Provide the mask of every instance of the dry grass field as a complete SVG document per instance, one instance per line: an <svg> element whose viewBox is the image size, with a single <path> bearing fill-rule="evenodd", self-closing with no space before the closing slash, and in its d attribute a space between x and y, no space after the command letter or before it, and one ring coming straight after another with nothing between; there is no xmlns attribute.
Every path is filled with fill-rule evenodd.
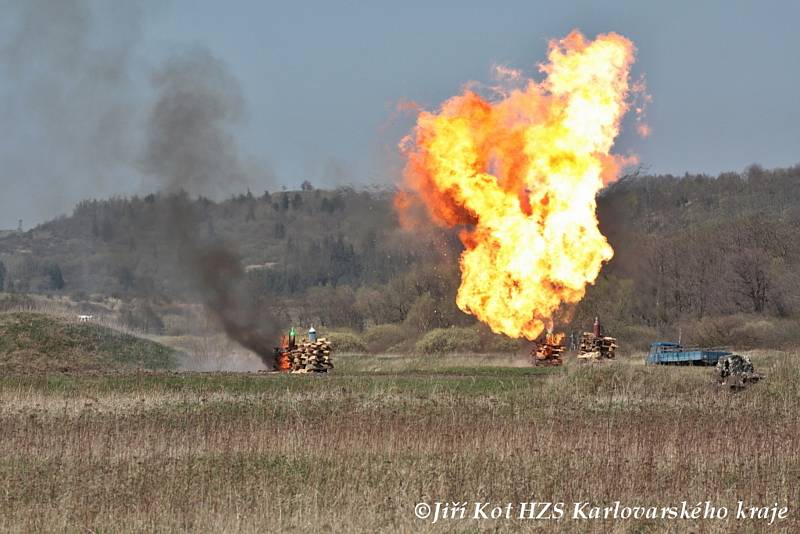
<svg viewBox="0 0 800 534"><path fill-rule="evenodd" d="M555 369L532 369L510 358L460 357L418 358L339 356L336 373L326 377L221 373L7 376L0 379L0 532L413 532L428 531L709 532L798 532L797 504L800 481L800 421L797 405L800 394L800 366L797 353L755 353L752 360L768 379L737 395L713 387L710 369L645 367L637 357L603 365L570 365ZM789 517L768 527L765 520L558 520L451 520L432 523L414 517L416 502L462 501L504 504L531 501L565 502L586 501L606 506L618 500L632 506L666 506L705 501L734 509L739 499L755 505L789 505Z"/></svg>

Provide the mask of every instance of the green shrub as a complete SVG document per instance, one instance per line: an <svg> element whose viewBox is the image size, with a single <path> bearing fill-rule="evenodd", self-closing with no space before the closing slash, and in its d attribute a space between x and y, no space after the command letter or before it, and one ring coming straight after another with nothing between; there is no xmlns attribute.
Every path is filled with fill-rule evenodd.
<svg viewBox="0 0 800 534"><path fill-rule="evenodd" d="M482 348L481 338L478 332L474 328L470 327L457 328L453 327L445 329L440 328L434 329L426 333L416 344L415 348L417 352L431 354L441 354L457 352L480 352Z"/></svg>
<svg viewBox="0 0 800 534"><path fill-rule="evenodd" d="M512 353L520 349L520 340L510 338L504 335L491 333L483 336L481 347L481 352Z"/></svg>
<svg viewBox="0 0 800 534"><path fill-rule="evenodd" d="M796 330L796 321L753 315L738 314L719 317L708 317L683 325L685 345L695 345L705 347L719 346L734 349L746 349L756 347L780 347L791 341L786 332L793 334Z"/></svg>
<svg viewBox="0 0 800 534"><path fill-rule="evenodd" d="M480 338L479 346L472 350L472 352L493 353L513 353L520 349L521 340L511 338L501 334L495 334L485 323L477 323L467 328L476 331Z"/></svg>
<svg viewBox="0 0 800 534"><path fill-rule="evenodd" d="M376 353L385 351L389 348L398 344L405 340L408 336L408 332L401 325L395 324L380 324L367 329L364 334L363 338L370 352Z"/></svg>
<svg viewBox="0 0 800 534"><path fill-rule="evenodd" d="M775 346L774 341L780 337L779 333L778 320L761 319L745 320L743 323L736 326L731 330L731 342L740 348L749 348L761 346Z"/></svg>
<svg viewBox="0 0 800 534"><path fill-rule="evenodd" d="M341 353L364 353L368 352L367 346L362 338L354 333L345 331L341 331L337 332L329 332L326 334L320 336L328 339L331 343L333 351Z"/></svg>
<svg viewBox="0 0 800 534"><path fill-rule="evenodd" d="M747 319L741 316L733 315L734 316L706 317L685 326L683 338L685 346L697 346L706 347L727 346L733 344L740 346L749 346L753 340L738 338L734 335L734 331L746 329Z"/></svg>

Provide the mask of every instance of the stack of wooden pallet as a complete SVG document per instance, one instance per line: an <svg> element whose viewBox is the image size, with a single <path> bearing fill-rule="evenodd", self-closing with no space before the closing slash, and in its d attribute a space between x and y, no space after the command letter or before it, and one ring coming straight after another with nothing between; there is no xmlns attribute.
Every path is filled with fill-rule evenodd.
<svg viewBox="0 0 800 534"><path fill-rule="evenodd" d="M291 364L291 372L296 373L325 372L333 368L331 356L331 343L325 338L321 338L315 341L302 340L289 354L289 360Z"/></svg>
<svg viewBox="0 0 800 534"><path fill-rule="evenodd" d="M560 366L563 362L561 356L565 349L561 343L563 339L563 334L556 334L548 333L544 338L535 342L531 351L531 360L533 364L539 366L543 365Z"/></svg>
<svg viewBox="0 0 800 534"><path fill-rule="evenodd" d="M611 359L615 358L615 353L617 346L617 342L616 338L605 336L597 336L591 332L585 332L581 337L578 356L579 359L588 360Z"/></svg>

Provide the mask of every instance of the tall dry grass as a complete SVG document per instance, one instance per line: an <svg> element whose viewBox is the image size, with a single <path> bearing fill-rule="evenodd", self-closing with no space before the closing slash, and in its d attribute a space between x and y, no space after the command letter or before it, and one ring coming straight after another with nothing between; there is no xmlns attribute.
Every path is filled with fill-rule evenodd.
<svg viewBox="0 0 800 534"><path fill-rule="evenodd" d="M458 521L434 525L414 518L413 505L421 501L583 501L657 505L705 501L733 507L739 498L757 504L788 503L791 517L772 527L776 531L796 531L800 453L798 446L800 373L795 354L765 353L753 357L768 379L740 395L714 389L708 369L643 367L637 360L601 366L570 365L554 372L494 367L477 356L469 368L456 359L338 358L336 374L327 377L224 374L184 374L0 379L0 532L139 532L352 532L489 531L707 532L760 531L763 523L734 521L614 522Z"/></svg>

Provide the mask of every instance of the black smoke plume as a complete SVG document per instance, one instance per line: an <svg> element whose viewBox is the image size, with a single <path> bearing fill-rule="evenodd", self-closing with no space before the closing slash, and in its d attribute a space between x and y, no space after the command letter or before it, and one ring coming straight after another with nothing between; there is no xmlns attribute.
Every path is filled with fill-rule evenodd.
<svg viewBox="0 0 800 534"><path fill-rule="evenodd" d="M242 173L236 143L231 131L243 112L243 101L238 84L222 62L203 49L195 49L172 58L153 75L153 82L157 95L148 123L145 154L143 164L146 171L159 180L161 187L173 193L169 198L168 231L182 267L195 283L207 310L216 317L230 338L259 355L267 367L275 367L273 348L281 327L265 303L258 299L245 274L240 258L229 244L202 240L198 233L198 217L185 192L211 194L225 190L231 181L241 181Z"/></svg>
<svg viewBox="0 0 800 534"><path fill-rule="evenodd" d="M0 141L0 166L4 188L0 194L0 228L11 228L21 217L29 225L70 209L77 201L90 197L132 192L135 181L132 165L139 140L135 121L143 103L132 80L137 64L135 50L141 40L145 21L153 3L135 0L120 2L97 2L89 0L0 0L0 118L5 134Z"/></svg>

